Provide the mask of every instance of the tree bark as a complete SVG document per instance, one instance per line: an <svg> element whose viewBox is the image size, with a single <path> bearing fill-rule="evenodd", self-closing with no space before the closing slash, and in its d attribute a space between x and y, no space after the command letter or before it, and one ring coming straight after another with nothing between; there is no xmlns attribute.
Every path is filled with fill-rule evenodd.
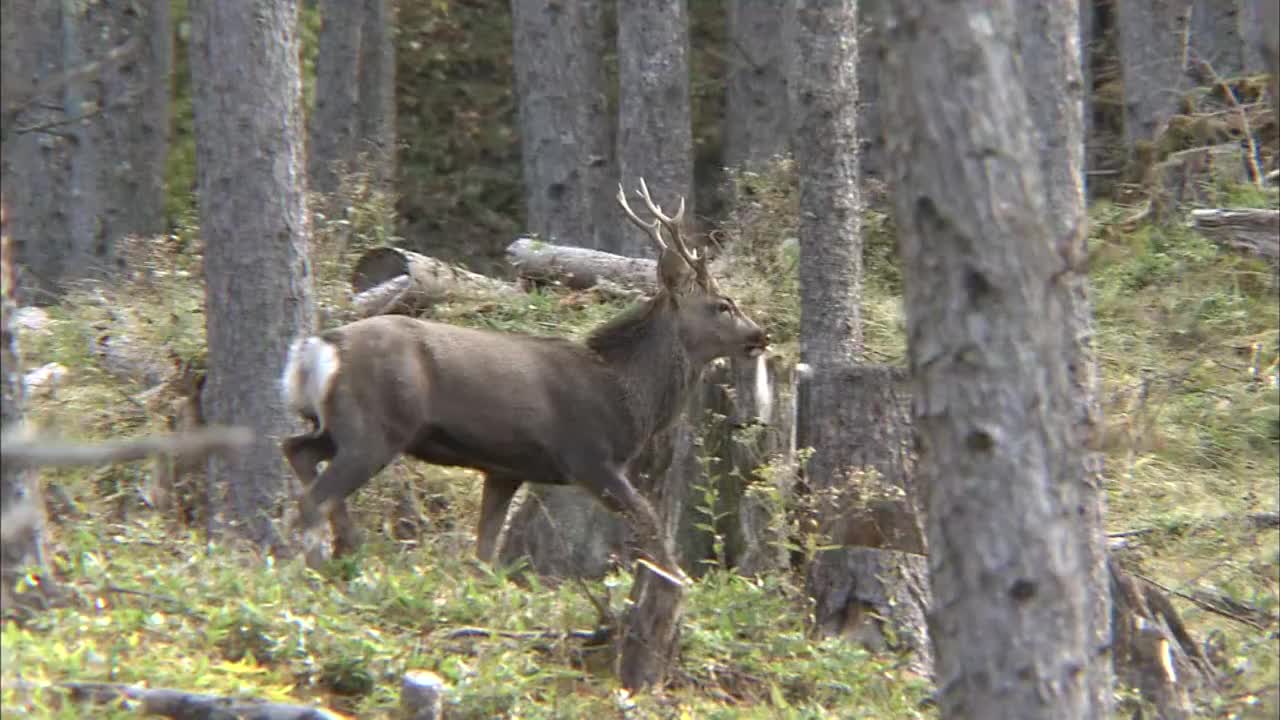
<svg viewBox="0 0 1280 720"><path fill-rule="evenodd" d="M760 2L756 0L728 0L726 7L728 19L728 64L723 149L724 164L729 167L754 168L788 153L790 144L788 72L794 17L794 5L790 2Z"/></svg>
<svg viewBox="0 0 1280 720"><path fill-rule="evenodd" d="M6 617L18 610L33 610L44 606L50 577L45 559L44 544L45 513L37 477L31 468L14 463L0 463L0 581L0 614ZM0 202L0 434L16 432L22 426L25 408L23 377L18 338L14 249L8 232L4 205ZM14 595L14 588L22 574L33 568L38 584Z"/></svg>
<svg viewBox="0 0 1280 720"><path fill-rule="evenodd" d="M527 229L549 242L580 245L588 248L616 250L616 218L611 215L612 152L603 59L604 39L604 2L597 0L562 3L533 0L512 0L513 62L515 68L525 192Z"/></svg>
<svg viewBox="0 0 1280 720"><path fill-rule="evenodd" d="M1036 42L1023 42L1022 62L1026 81L1027 100L1039 153L1047 215L1059 255L1072 267L1084 268L1088 252L1085 189L1085 88L1080 44L1081 8L1078 0L1060 0L1049 3L1021 3L1016 6L1019 33L1025 38L1039 38ZM1062 327L1064 344L1070 349L1068 368L1072 402L1072 423L1083 448L1070 450L1061 460L1067 474L1077 452L1082 462L1068 479L1077 485L1084 556L1088 569L1089 642L1096 651L1089 666L1090 717L1111 717L1115 682L1109 656L1104 650L1111 642L1110 588L1104 519L1106 502L1101 453L1097 451L1096 435L1101 411L1097 401L1098 375L1093 345L1093 319L1086 272L1073 270L1060 277L1067 290L1067 321Z"/></svg>
<svg viewBox="0 0 1280 720"><path fill-rule="evenodd" d="M787 567L788 558L783 524L785 503L793 489L795 453L794 424L796 417L793 369L778 358L761 357L752 362L730 362L710 368L704 379L707 413L702 425L703 449L708 461L708 483L714 483L714 519L709 519L694 496L680 526L680 547L685 550L692 571L697 575L703 558L717 560L744 576L761 575ZM700 526L710 520L723 543L723 557L718 557L706 532Z"/></svg>
<svg viewBox="0 0 1280 720"><path fill-rule="evenodd" d="M1250 74L1265 73L1270 71L1270 64L1266 54L1264 37L1269 28L1265 24L1266 5L1280 5L1274 0L1241 0L1237 18L1239 25L1238 35L1242 43L1242 54L1243 72Z"/></svg>
<svg viewBox="0 0 1280 720"><path fill-rule="evenodd" d="M116 265L115 243L126 234L150 235L165 231L164 178L167 143L171 31L167 4L158 3L142 9L126 3L88 4L65 1L37 3L5 2L4 9L2 128L3 183L10 208L20 262L28 274L21 284L33 290L31 300L43 304L57 301L68 283L84 278L111 274Z"/></svg>
<svg viewBox="0 0 1280 720"><path fill-rule="evenodd" d="M392 191L397 170L396 155L396 53L395 30L397 18L395 0L364 0L360 53L359 96L356 110L358 119L357 133L374 181L385 191Z"/></svg>
<svg viewBox="0 0 1280 720"><path fill-rule="evenodd" d="M1087 718L1092 704L1090 605L1084 532L1077 520L1084 446L1075 429L1070 362L1072 346L1060 329L1073 320L1070 286L1059 281L1064 262L1055 244L1057 227L1046 219L1045 189L1019 55L1017 2L968 0L944 5L913 0L887 5L883 86L887 113L898 120L890 137L889 157L903 271L921 484L928 488L927 529L934 608L928 624L935 652L939 706L942 718Z"/></svg>
<svg viewBox="0 0 1280 720"><path fill-rule="evenodd" d="M618 3L619 112L617 146L619 175L623 184L630 187L644 177L656 204L674 213L682 196L686 205L685 218L694 219L692 130L689 85L687 0L631 0ZM616 252L633 257L654 257L656 252L647 236L637 228L623 224Z"/></svg>
<svg viewBox="0 0 1280 720"><path fill-rule="evenodd" d="M1187 88L1186 63L1187 46L1192 0L1116 0L1121 71L1124 89L1124 120L1126 140L1131 152L1138 141L1149 141L1155 138L1159 129L1177 110L1183 91Z"/></svg>
<svg viewBox="0 0 1280 720"><path fill-rule="evenodd" d="M1253 44L1257 51L1264 58L1264 66L1270 75L1269 92L1277 127L1280 127L1280 0L1260 0L1252 9L1261 30L1254 39Z"/></svg>
<svg viewBox="0 0 1280 720"><path fill-rule="evenodd" d="M1199 60L1209 63L1217 75L1226 78L1235 76L1242 72L1244 66L1243 49L1239 16L1242 9L1242 0L1193 0L1190 21L1190 49Z"/></svg>
<svg viewBox="0 0 1280 720"><path fill-rule="evenodd" d="M862 269L857 124L857 16L854 1L814 2L799 0L796 11L795 122L794 152L799 175L800 217L799 221L801 308L800 346L801 361L816 369L854 361L862 349L860 302ZM822 455L826 448L815 448L816 455Z"/></svg>
<svg viewBox="0 0 1280 720"><path fill-rule="evenodd" d="M364 3L350 0L321 0L319 7L322 19L316 63L314 105L309 119L308 158L308 171L309 190L330 195L338 189L340 175L347 170L356 153L360 98L361 51L364 10Z"/></svg>
<svg viewBox="0 0 1280 720"><path fill-rule="evenodd" d="M303 131L296 0L276 0L256 5L253 12L245 5L208 2L193 6L191 63L206 294L208 373L202 402L209 424L242 424L251 427L257 439L251 448L235 458L213 458L209 467L210 525L215 532L229 524L259 545L277 541L270 517L288 484L277 440L295 421L275 390L292 340L311 330L314 320L307 260L308 223L304 205Z"/></svg>
<svg viewBox="0 0 1280 720"><path fill-rule="evenodd" d="M308 154L308 178L311 191L332 194L341 190L344 175L354 172L369 173L375 183L388 191L394 175L395 139L395 45L390 30L395 17L392 0L323 0L320 4L322 23L317 54L314 104L309 121ZM335 212L339 205L326 209Z"/></svg>
<svg viewBox="0 0 1280 720"><path fill-rule="evenodd" d="M812 477L809 490L818 509L813 520L820 544L841 547L818 552L807 571L806 590L815 601L814 636L846 636L876 651L891 650L910 654L912 668L926 677L933 675L933 661L925 621L929 607L928 568L924 557L926 550L917 499L922 495L914 471L908 378L904 370L892 367L847 364L813 371L799 383L797 445L816 447L814 435L829 434L850 439L835 455L832 478Z"/></svg>

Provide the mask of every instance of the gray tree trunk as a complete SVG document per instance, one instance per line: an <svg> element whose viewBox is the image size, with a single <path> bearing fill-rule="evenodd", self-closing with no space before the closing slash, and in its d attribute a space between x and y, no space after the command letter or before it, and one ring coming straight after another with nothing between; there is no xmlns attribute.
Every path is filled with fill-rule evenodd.
<svg viewBox="0 0 1280 720"><path fill-rule="evenodd" d="M859 170L865 184L869 180L882 180L885 172L884 143L881 108L882 104L879 77L879 34L874 32L881 2L865 2L859 5L858 64L858 124L860 141ZM875 200L869 196L865 201L874 204Z"/></svg>
<svg viewBox="0 0 1280 720"><path fill-rule="evenodd" d="M2 184L9 214L9 224L22 274L18 279L27 301L44 304L58 301L60 280L73 260L69 221L64 200L68 197L69 159L73 149L73 136L59 130L57 124L64 119L59 109L63 85L50 83L48 79L59 75L63 67L60 4L53 2L32 3L19 0L4 0L0 25L3 79L0 83L0 102L3 112Z"/></svg>
<svg viewBox="0 0 1280 720"><path fill-rule="evenodd" d="M394 0L364 0L361 38L357 136L361 142L361 149L367 153L373 176L384 190L391 190L396 176L396 51L395 31L396 23L396 8Z"/></svg>
<svg viewBox="0 0 1280 720"><path fill-rule="evenodd" d="M1254 39L1252 45L1263 59L1263 66L1270 76L1269 92L1277 124L1280 125L1280 0L1260 0L1251 8L1253 17L1262 29Z"/></svg>
<svg viewBox="0 0 1280 720"><path fill-rule="evenodd" d="M340 175L354 158L357 148L357 135L359 118L361 51L364 9L364 3L350 0L322 0L319 4L322 20L316 64L314 104L309 118L308 159L307 173L310 191L328 194L338 189Z"/></svg>
<svg viewBox="0 0 1280 720"><path fill-rule="evenodd" d="M31 610L41 606L45 599L44 584L49 581L44 554L44 509L37 476L32 470L6 462L0 468L0 594L0 615L7 617L11 612L21 609ZM16 316L15 257L8 233L4 207L0 204L0 331L0 433L15 431L24 421L25 397ZM41 585L16 594L14 588L22 574L33 566L40 575Z"/></svg>
<svg viewBox="0 0 1280 720"><path fill-rule="evenodd" d="M165 191L173 53L173 33L168 3L155 2L138 5L123 3L86 4L84 40L96 62L135 38L140 45L128 60L104 64L98 80L87 87L91 100L103 113L88 126L86 142L98 146L98 165L89 179L97 198L93 255L106 260L113 259L117 243L126 235L153 236L166 231Z"/></svg>
<svg viewBox="0 0 1280 720"><path fill-rule="evenodd" d="M1019 54L1027 47L1018 37L1017 1L970 0L942 5L920 0L901 0L887 6L883 87L887 114L897 119L888 148L903 270L921 483L928 489L927 528L934 607L928 623L935 650L939 707L943 718L1090 718L1091 621L1084 531L1076 519L1084 452L1074 424L1070 343L1061 329L1072 321L1071 288L1057 279L1064 267L1049 214Z"/></svg>
<svg viewBox="0 0 1280 720"><path fill-rule="evenodd" d="M1186 73L1187 46L1192 0L1116 0L1116 28L1124 89L1124 117L1126 141L1132 152L1135 142L1154 139L1159 129L1177 110L1182 94L1188 85Z"/></svg>
<svg viewBox="0 0 1280 720"><path fill-rule="evenodd" d="M526 227L546 241L616 251L618 215L612 204L612 154L604 66L604 2L597 0L566 3L537 0L512 0L513 26L513 63L515 68L526 205Z"/></svg>
<svg viewBox="0 0 1280 720"><path fill-rule="evenodd" d="M171 30L167 4L157 2L142 9L119 3L86 4L70 2L4 3L3 180L11 206L13 229L22 240L18 245L19 260L31 275L22 284L37 290L32 299L40 303L57 300L68 281L110 274L115 266L115 246L126 234L149 235L164 232L164 177L168 135L168 105L171 64Z"/></svg>
<svg viewBox="0 0 1280 720"><path fill-rule="evenodd" d="M202 237L204 242L208 371L202 402L209 424L238 424L253 427L259 440L238 457L211 459L209 473L211 524L215 530L229 524L258 544L275 540L270 517L287 485L278 440L293 424L276 389L291 340L312 329L313 312L307 254L301 87L296 0L275 0L250 7L232 3L206 2L193 6L191 63Z"/></svg>
<svg viewBox="0 0 1280 720"><path fill-rule="evenodd" d="M923 619L928 603L925 568L909 460L910 424L903 420L893 371L859 366L862 344L860 302L862 277L858 124L858 3L800 0L797 5L795 87L795 154L799 176L801 321L800 328L801 361L810 367L797 398L797 445L814 449L804 476L815 511L820 543L842 546L837 550L818 552L807 573L806 591L815 599L816 634L845 634L880 650L891 636L898 637L921 673L933 672ZM863 470L876 470L882 480L864 481ZM882 623L894 626L895 632L885 632ZM894 551L908 548L916 556Z"/></svg>
<svg viewBox="0 0 1280 720"><path fill-rule="evenodd" d="M674 213L680 197L684 197L686 205L686 223L691 225L694 218L692 133L689 82L688 40L688 14L685 0L629 0L618 3L619 114L618 119L617 155L620 180L628 188L634 187L643 176L655 201L670 213ZM637 228L623 224L616 253L639 257L654 257L656 252L646 235Z"/></svg>
<svg viewBox="0 0 1280 720"><path fill-rule="evenodd" d="M862 351L860 304L862 266L857 122L858 81L857 72L857 13L854 1L824 2L797 0L795 46L794 152L799 176L799 221L801 305L800 360L816 368L852 363Z"/></svg>
<svg viewBox="0 0 1280 720"><path fill-rule="evenodd" d="M724 122L723 157L725 166L747 168L760 166L773 158L787 155L790 145L788 72L795 7L791 0L760 2L756 0L728 0L726 7L728 19L728 55L726 107Z"/></svg>
<svg viewBox="0 0 1280 720"><path fill-rule="evenodd" d="M1274 6L1278 4L1275 0L1241 0L1237 18L1239 25L1238 34L1242 43L1242 60L1244 73L1255 74L1269 72L1270 64L1267 59L1263 38L1268 29L1264 21L1264 14L1268 5Z"/></svg>
<svg viewBox="0 0 1280 720"><path fill-rule="evenodd" d="M908 657L913 670L930 678L933 673L932 653L925 620L930 605L926 551L917 499L922 495L915 482L908 374L903 369L869 365L843 365L812 372L799 386L797 445L815 446L814 432L834 427L846 442L834 453L836 470L831 482L810 475L819 543L841 547L818 552L807 572L806 587L814 602L814 636L844 636L878 652L888 650Z"/></svg>
<svg viewBox="0 0 1280 720"><path fill-rule="evenodd" d="M308 157L308 177L311 190L328 194L338 191L345 173L368 170L387 189L394 175L395 127L395 46L390 33L395 11L390 0L323 0L320 5L322 24L316 68L315 98L309 122Z"/></svg>
<svg viewBox="0 0 1280 720"><path fill-rule="evenodd" d="M1072 416L1078 439L1086 449L1072 448L1062 462L1069 463L1078 455L1083 461L1072 478L1063 478L1077 485L1084 556L1088 565L1088 589L1090 641L1098 660L1090 664L1091 717L1109 717L1112 711L1114 678L1110 655L1103 650L1111 641L1110 577L1107 567L1106 531L1103 520L1105 509L1101 453L1094 451L1099 419L1097 366L1093 348L1093 321L1085 265L1087 254L1087 218L1084 186L1085 144L1084 89L1079 30L1081 23L1079 2L1063 0L1050 3L1021 3L1016 6L1019 34L1039 40L1023 44L1022 61L1031 117L1045 190L1047 216L1059 255L1076 268L1060 278L1067 289L1068 321L1062 326L1064 342L1071 351L1068 368L1074 405Z"/></svg>
<svg viewBox="0 0 1280 720"><path fill-rule="evenodd" d="M1190 48L1198 59L1209 63L1217 75L1226 78L1238 75L1244 68L1244 47L1240 31L1241 0L1193 0L1190 24Z"/></svg>

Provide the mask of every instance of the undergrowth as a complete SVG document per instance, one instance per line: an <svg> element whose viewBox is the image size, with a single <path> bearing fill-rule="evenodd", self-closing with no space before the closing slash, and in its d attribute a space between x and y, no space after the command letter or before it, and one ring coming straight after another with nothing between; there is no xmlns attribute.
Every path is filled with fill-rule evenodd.
<svg viewBox="0 0 1280 720"><path fill-rule="evenodd" d="M368 538L359 555L314 573L297 561L266 562L240 548L209 543L201 532L149 511L141 491L150 469L142 464L43 473L50 514L51 563L69 601L22 624L3 626L3 707L38 717L78 718L83 708L27 705L16 682L117 681L320 704L360 717L382 717L396 705L399 677L407 670L434 670L451 685L449 717L930 718L929 687L896 658L806 636L809 607L794 575L747 579L714 564L691 591L678 665L666 690L630 697L620 691L606 650L559 638L450 637L463 626L507 632L589 629L598 615L581 587L488 569L470 560L480 488L476 474L400 461L357 494L354 511ZM1179 226L1129 225L1130 209L1101 203L1092 211L1091 256L1111 531L1135 531L1116 552L1126 566L1176 591L1173 600L1197 638L1209 638L1230 678L1225 694L1203 710L1206 717L1267 717L1277 711L1280 534L1248 523L1249 513L1277 510L1280 437L1280 323L1274 269L1222 250ZM131 247L133 276L118 287L88 286L51 310L48 326L22 336L28 366L59 361L69 370L59 385L34 390L29 414L36 423L87 439L163 430L140 383L108 373L91 348L105 327L157 358L199 359L203 342L197 230L184 226L171 235ZM745 309L765 320L784 354L794 352L798 302L795 279L794 174L785 164L765 173L730 178L736 209L723 229L722 275ZM622 307L593 293L543 292L437 307L438 318L483 327L579 337ZM314 264L322 303L343 303L351 257L362 248L389 242L390 199L358 191L334 218L315 218ZM890 219L869 211L865 220L864 321L868 360L899 363L906 354ZM399 541L392 518L408 487L424 525L413 538ZM630 578L618 572L585 588L620 609ZM1183 598L1212 597L1234 620Z"/></svg>

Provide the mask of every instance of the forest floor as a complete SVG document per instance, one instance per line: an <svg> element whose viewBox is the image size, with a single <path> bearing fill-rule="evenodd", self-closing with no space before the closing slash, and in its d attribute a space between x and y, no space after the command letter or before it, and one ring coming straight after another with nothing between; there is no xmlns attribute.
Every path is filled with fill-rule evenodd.
<svg viewBox="0 0 1280 720"><path fill-rule="evenodd" d="M471 560L480 484L474 474L400 461L358 494L355 509L367 541L359 556L314 573L297 560L265 562L246 549L207 542L200 528L151 512L141 493L153 468L147 463L43 473L50 514L51 563L68 601L22 624L4 623L1 677L5 717L83 717L83 709L20 698L21 682L110 681L319 704L354 717L384 717L397 703L400 677L408 670L433 670L449 684L450 718L717 718L932 717L928 683L908 672L900 658L874 655L839 640L815 642L807 636L802 577L786 573L752 580L714 566L693 586L670 687L632 697L620 690L604 648L583 648L577 640L449 636L465 626L504 631L591 629L598 615L580 586L494 571ZM1275 271L1261 262L1220 250L1184 227L1130 222L1133 210L1103 203L1092 208L1091 265L1102 388L1110 532L1125 533L1116 552L1126 567L1168 588L1195 638L1211 642L1229 680L1220 694L1204 699L1202 717L1274 717L1280 706L1280 531L1248 522L1251 513L1276 512L1280 485L1280 314ZM84 439L162 431L163 419L140 385L110 372L91 349L106 330L153 357L198 357L202 343L202 292L191 237L180 234L149 246L150 268L121 286L88 290L49 310L49 323L20 337L27 366L59 362L67 374L32 393L29 416L37 427ZM550 292L440 309L452 321L577 336L618 308L585 296ZM868 220L866 311L868 358L881 362L902 361L906 347L891 244L874 234L884 221ZM745 308L768 317L784 353L795 322L793 285L745 281L738 286ZM389 519L407 486L427 526L412 540L398 540ZM345 256L318 263L322 301L339 295ZM620 572L584 587L620 607L631 579ZM1275 207L1275 196L1243 190L1229 204ZM767 197L751 225L787 237L767 224ZM103 710L97 717L133 717L133 712Z"/></svg>

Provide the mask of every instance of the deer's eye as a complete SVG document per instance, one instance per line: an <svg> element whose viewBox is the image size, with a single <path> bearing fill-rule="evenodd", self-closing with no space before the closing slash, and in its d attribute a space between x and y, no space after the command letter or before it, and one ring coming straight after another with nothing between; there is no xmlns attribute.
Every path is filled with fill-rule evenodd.
<svg viewBox="0 0 1280 720"><path fill-rule="evenodd" d="M720 313L727 313L731 312L732 308L731 304L726 301L722 300L717 302L716 307L716 311Z"/></svg>

